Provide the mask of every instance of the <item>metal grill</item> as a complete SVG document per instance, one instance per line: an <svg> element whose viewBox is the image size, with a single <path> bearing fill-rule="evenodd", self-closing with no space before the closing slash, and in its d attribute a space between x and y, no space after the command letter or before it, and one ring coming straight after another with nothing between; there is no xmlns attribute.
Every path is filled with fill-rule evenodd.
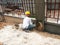
<svg viewBox="0 0 60 45"><path fill-rule="evenodd" d="M23 6L26 12L26 10L30 10L33 14L35 11L34 7L35 9L34 4L34 0L23 0L25 1L21 1L23 2Z"/></svg>
<svg viewBox="0 0 60 45"><path fill-rule="evenodd" d="M60 0L45 0L45 12L46 10L45 14L46 20L47 22L48 20L53 22L54 20L54 24L56 22L57 24L60 19Z"/></svg>
<svg viewBox="0 0 60 45"><path fill-rule="evenodd" d="M26 10L32 11L31 12L34 16L35 10L35 5L34 0L0 0L0 3L4 5L7 6L8 4L21 7L24 9L24 13ZM2 2L3 3L1 3L1 2Z"/></svg>

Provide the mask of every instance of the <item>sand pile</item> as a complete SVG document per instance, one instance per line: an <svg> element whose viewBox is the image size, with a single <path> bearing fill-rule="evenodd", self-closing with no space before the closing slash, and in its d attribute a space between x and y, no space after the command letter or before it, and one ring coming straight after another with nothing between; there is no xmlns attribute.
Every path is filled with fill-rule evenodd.
<svg viewBox="0 0 60 45"><path fill-rule="evenodd" d="M2 29L0 31L0 42L4 43L2 44L5 45L60 45L60 39L49 37L42 36L42 35L35 32L28 32L30 33L23 31L22 32L19 28L18 30L11 28L14 26L8 25L6 26Z"/></svg>

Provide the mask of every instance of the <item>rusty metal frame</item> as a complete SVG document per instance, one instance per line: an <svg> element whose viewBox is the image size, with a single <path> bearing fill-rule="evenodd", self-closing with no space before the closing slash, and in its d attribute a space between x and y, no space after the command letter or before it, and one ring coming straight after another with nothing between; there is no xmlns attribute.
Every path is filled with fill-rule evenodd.
<svg viewBox="0 0 60 45"><path fill-rule="evenodd" d="M57 2L57 0L55 0L54 4L52 1L53 0L50 0L50 3L48 2L49 0L46 0L45 5L47 6L46 11L46 22L48 17L49 18L58 19L57 20L57 24L58 22L58 21L60 18L59 19L60 14L60 10L59 6L60 2ZM56 15L56 10L58 10L58 13L57 18L55 17ZM53 13L53 17L51 17L52 15L52 10L55 11ZM53 3L54 5L54 9L52 9L52 5ZM49 4L51 9L48 9L48 6ZM56 9L56 5L58 5L58 9ZM50 14L50 16L48 16L48 15L48 10Z"/></svg>

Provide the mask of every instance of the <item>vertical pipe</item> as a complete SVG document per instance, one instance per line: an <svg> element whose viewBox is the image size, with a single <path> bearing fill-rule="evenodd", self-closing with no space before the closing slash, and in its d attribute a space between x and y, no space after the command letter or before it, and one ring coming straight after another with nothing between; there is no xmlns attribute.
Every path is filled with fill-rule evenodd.
<svg viewBox="0 0 60 45"><path fill-rule="evenodd" d="M23 8L25 13L24 4L24 0L22 0Z"/></svg>
<svg viewBox="0 0 60 45"><path fill-rule="evenodd" d="M27 9L27 5L26 0L25 1L25 12Z"/></svg>
<svg viewBox="0 0 60 45"><path fill-rule="evenodd" d="M54 5L54 13L53 18L55 18L55 17L56 13L55 15L56 11L55 13L56 7L56 0L55 0Z"/></svg>
<svg viewBox="0 0 60 45"><path fill-rule="evenodd" d="M30 1L30 0L28 0L29 4L28 5L28 9L29 11Z"/></svg>
<svg viewBox="0 0 60 45"><path fill-rule="evenodd" d="M50 0L50 13L49 18L51 18L51 13L52 9L51 11L52 5L52 0Z"/></svg>
<svg viewBox="0 0 60 45"><path fill-rule="evenodd" d="M32 7L32 10L31 11L33 15L33 0L31 0L32 4L31 3Z"/></svg>
<svg viewBox="0 0 60 45"><path fill-rule="evenodd" d="M59 16L60 14L59 14L60 10L59 7L58 8L58 13L57 22L57 24L59 20ZM58 6L60 5L60 3L58 3Z"/></svg>
<svg viewBox="0 0 60 45"><path fill-rule="evenodd" d="M26 7L28 11L28 0L26 0Z"/></svg>
<svg viewBox="0 0 60 45"><path fill-rule="evenodd" d="M31 4L31 0L30 1L30 12L31 10L31 6L32 8Z"/></svg>
<svg viewBox="0 0 60 45"><path fill-rule="evenodd" d="M23 11L24 13L24 5L23 1L25 0L21 0L22 4Z"/></svg>
<svg viewBox="0 0 60 45"><path fill-rule="evenodd" d="M31 8L30 10L32 14L32 0L31 1L30 7L31 5L30 9Z"/></svg>
<svg viewBox="0 0 60 45"><path fill-rule="evenodd" d="M27 1L28 5L28 11L29 9L29 1L31 0L27 0L28 2Z"/></svg>
<svg viewBox="0 0 60 45"><path fill-rule="evenodd" d="M23 1L21 0L21 7L23 7Z"/></svg>
<svg viewBox="0 0 60 45"><path fill-rule="evenodd" d="M30 0L29 5L29 10L32 10L30 9L31 7L31 0Z"/></svg>
<svg viewBox="0 0 60 45"><path fill-rule="evenodd" d="M25 2L26 5L26 11L27 9L27 0L25 1L26 3Z"/></svg>
<svg viewBox="0 0 60 45"><path fill-rule="evenodd" d="M25 0L24 1L24 12L26 10L25 7Z"/></svg>
<svg viewBox="0 0 60 45"><path fill-rule="evenodd" d="M48 13L48 0L46 0L46 5L45 5L46 7L46 22L48 17L47 16L48 16L47 11Z"/></svg>
<svg viewBox="0 0 60 45"><path fill-rule="evenodd" d="M33 11L35 17L35 1L33 0L33 8L34 6Z"/></svg>

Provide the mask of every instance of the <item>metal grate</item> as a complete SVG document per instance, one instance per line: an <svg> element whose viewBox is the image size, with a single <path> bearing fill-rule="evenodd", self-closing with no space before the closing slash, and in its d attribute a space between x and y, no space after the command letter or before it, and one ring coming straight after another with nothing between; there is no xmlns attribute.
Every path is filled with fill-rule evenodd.
<svg viewBox="0 0 60 45"><path fill-rule="evenodd" d="M34 0L1 0L0 2L3 2L0 4L6 5L4 6L11 5L18 6L22 8L24 8L24 12L27 10L31 11L32 15L34 15L35 11L35 5Z"/></svg>
<svg viewBox="0 0 60 45"><path fill-rule="evenodd" d="M57 24L60 19L60 0L45 0L45 8L46 14L45 12L46 22L49 18L51 22L52 21L53 23L54 19Z"/></svg>

